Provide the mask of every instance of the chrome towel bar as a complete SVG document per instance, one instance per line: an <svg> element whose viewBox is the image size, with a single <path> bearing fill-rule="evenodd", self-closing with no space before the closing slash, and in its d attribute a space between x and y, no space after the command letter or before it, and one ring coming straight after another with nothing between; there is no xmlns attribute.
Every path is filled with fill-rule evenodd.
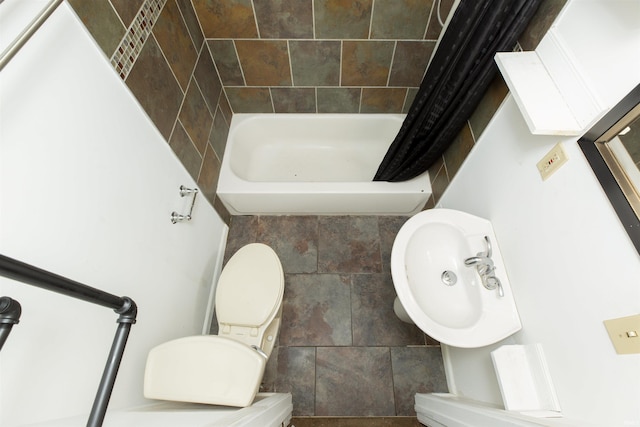
<svg viewBox="0 0 640 427"><path fill-rule="evenodd" d="M174 224L184 221L190 221L192 218L192 213L195 202L196 197L199 191L197 188L188 188L181 184L179 191L180 197L185 197L192 194L192 200L188 215L183 215L179 214L175 211L171 213L171 222Z"/></svg>

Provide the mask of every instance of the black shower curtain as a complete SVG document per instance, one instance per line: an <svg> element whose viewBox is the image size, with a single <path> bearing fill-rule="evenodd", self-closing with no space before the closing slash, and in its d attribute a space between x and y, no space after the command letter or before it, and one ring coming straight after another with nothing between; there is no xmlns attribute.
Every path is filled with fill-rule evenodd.
<svg viewBox="0 0 640 427"><path fill-rule="evenodd" d="M484 94L497 71L493 58L496 52L511 51L542 0L461 0L450 22L424 77L419 90L400 130L379 167L373 180L394 182L408 180L426 171L442 154L458 134Z"/></svg>

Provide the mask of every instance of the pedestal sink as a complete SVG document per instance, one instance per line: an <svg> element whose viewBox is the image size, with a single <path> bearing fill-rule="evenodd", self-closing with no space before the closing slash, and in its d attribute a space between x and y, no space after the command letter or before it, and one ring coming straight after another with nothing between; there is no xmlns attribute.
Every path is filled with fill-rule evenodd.
<svg viewBox="0 0 640 427"><path fill-rule="evenodd" d="M507 274L493 229L489 221L464 212L448 209L431 209L417 214L408 220L399 231L394 241L391 258L391 272L398 299L411 320L425 333L444 344L466 348L487 346L505 338L521 329L521 324L517 311ZM499 280L502 289L486 289L477 267L465 265L465 260L487 254L487 241L491 243L490 258L495 268L493 273Z"/></svg>

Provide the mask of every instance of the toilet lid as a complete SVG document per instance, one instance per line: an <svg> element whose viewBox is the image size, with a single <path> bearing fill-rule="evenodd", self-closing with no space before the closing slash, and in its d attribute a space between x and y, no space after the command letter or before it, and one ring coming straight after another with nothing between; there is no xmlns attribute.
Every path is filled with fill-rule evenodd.
<svg viewBox="0 0 640 427"><path fill-rule="evenodd" d="M253 327L258 327L262 325L275 315L282 300L284 285L284 277L281 263L276 253L268 246L257 242L243 247L232 256L224 267L217 285L216 294L216 316L220 323Z"/></svg>

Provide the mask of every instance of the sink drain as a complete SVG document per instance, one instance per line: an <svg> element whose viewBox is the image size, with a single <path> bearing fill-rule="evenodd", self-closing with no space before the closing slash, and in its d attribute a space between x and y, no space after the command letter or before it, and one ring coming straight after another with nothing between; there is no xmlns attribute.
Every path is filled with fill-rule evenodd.
<svg viewBox="0 0 640 427"><path fill-rule="evenodd" d="M441 278L442 282L446 285L448 286L452 286L456 284L457 280L457 276L451 271L446 271L442 272Z"/></svg>

